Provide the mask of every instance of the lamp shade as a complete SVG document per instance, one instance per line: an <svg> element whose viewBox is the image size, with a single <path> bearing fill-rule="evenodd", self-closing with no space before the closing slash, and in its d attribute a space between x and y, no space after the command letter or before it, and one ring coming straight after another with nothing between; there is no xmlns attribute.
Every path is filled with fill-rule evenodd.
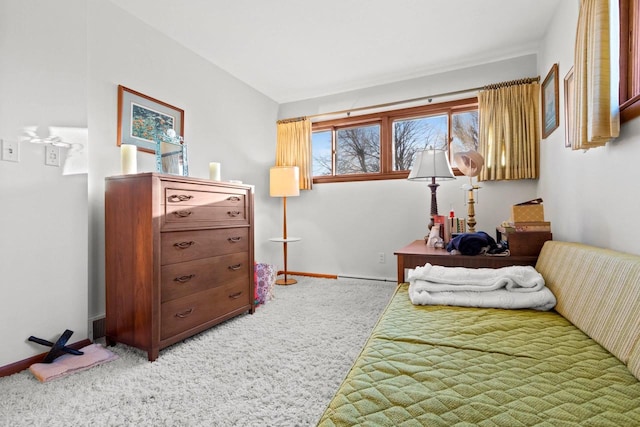
<svg viewBox="0 0 640 427"><path fill-rule="evenodd" d="M284 197L299 196L299 168L296 166L278 166L270 168L270 197Z"/></svg>
<svg viewBox="0 0 640 427"><path fill-rule="evenodd" d="M449 163L446 150L428 149L417 153L413 166L408 177L409 180L425 180L433 178L446 179L454 179L455 177Z"/></svg>

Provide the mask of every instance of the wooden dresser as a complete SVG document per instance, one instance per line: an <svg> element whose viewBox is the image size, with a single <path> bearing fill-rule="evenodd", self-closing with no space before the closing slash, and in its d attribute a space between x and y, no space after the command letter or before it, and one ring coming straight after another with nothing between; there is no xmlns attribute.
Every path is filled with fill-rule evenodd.
<svg viewBox="0 0 640 427"><path fill-rule="evenodd" d="M147 352L150 362L157 358L160 350L232 317L245 312L254 313L253 266L254 262L253 243L253 190L250 186L153 173L106 177L105 210L106 281L106 338L109 345L119 342L139 348Z"/></svg>

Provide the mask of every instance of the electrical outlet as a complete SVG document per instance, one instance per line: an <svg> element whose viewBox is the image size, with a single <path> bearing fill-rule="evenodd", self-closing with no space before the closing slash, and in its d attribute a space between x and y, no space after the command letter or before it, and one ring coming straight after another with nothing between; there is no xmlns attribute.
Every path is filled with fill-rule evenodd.
<svg viewBox="0 0 640 427"><path fill-rule="evenodd" d="M52 145L45 145L45 165L60 167L60 148Z"/></svg>
<svg viewBox="0 0 640 427"><path fill-rule="evenodd" d="M2 160L8 161L19 162L19 142L3 140L0 140L1 144L2 152Z"/></svg>
<svg viewBox="0 0 640 427"><path fill-rule="evenodd" d="M385 254L384 252L380 252L378 255L378 262L381 263L385 263Z"/></svg>

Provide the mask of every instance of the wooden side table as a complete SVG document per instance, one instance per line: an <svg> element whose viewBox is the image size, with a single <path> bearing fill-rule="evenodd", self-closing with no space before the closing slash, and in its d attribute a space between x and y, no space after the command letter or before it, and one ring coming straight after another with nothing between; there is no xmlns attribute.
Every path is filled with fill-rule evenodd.
<svg viewBox="0 0 640 427"><path fill-rule="evenodd" d="M464 255L454 255L448 252L444 249L427 246L424 240L417 240L394 252L397 257L397 277L398 283L405 283L405 269L424 265L428 263L435 265L454 267L487 268L497 268L515 265L528 265L535 266L537 261L538 255L519 256L498 256L478 255L474 256Z"/></svg>

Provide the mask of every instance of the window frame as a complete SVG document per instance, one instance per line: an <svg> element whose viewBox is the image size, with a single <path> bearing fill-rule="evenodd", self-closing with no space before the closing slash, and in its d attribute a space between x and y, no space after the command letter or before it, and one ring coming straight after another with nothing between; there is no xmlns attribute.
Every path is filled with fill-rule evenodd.
<svg viewBox="0 0 640 427"><path fill-rule="evenodd" d="M620 9L619 13L620 21L620 71L619 104L621 124L636 117L640 116L640 84L635 88L635 92L632 91L631 83L634 75L640 74L640 46L634 46L632 38L635 34L635 42L640 44L640 16L640 0L619 0Z"/></svg>
<svg viewBox="0 0 640 427"><path fill-rule="evenodd" d="M355 126L363 126L376 123L380 125L380 172L354 174L313 176L313 184L341 182L368 181L395 179L407 179L410 170L393 171L393 128L392 123L396 120L403 120L441 114L448 114L448 137L447 148L451 163L451 131L453 114L469 111L478 111L478 97L474 96L469 98L426 105L379 112L322 121L312 122L312 132L323 131L332 131L332 170L335 170L336 131L341 128L347 128ZM453 168L454 173L457 177L463 175L457 168Z"/></svg>

